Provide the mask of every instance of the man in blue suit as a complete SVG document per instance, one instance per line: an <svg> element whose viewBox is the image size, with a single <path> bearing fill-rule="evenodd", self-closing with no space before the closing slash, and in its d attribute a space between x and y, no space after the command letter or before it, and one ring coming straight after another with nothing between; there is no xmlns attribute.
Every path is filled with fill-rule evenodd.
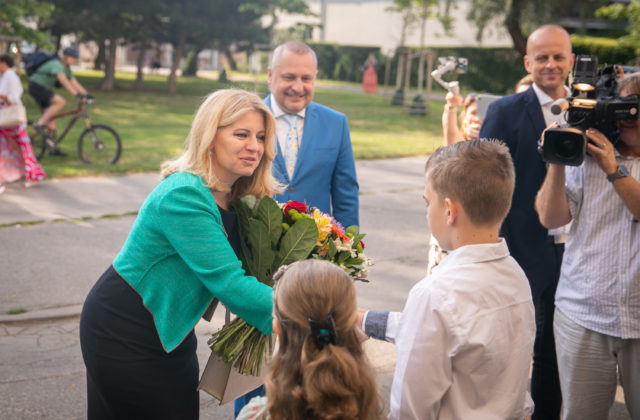
<svg viewBox="0 0 640 420"><path fill-rule="evenodd" d="M264 101L270 108L276 120L277 153L273 163L273 175L287 189L274 197L278 202L296 201L303 202L333 216L344 228L359 224L359 209L358 186L348 124L345 115L312 101L317 73L317 58L315 52L306 44L298 42L287 42L277 47L274 51L268 73L268 81L271 93ZM234 410L236 417L242 408L252 397L265 394L263 386L235 400Z"/></svg>
<svg viewBox="0 0 640 420"><path fill-rule="evenodd" d="M531 390L536 409L531 419L559 419L561 397L553 331L554 298L559 276L564 246L561 234L555 234L542 226L534 207L535 197L543 182L546 172L546 165L537 151L538 141L545 127L560 120L561 116L553 115L550 110L553 101L571 95L564 83L574 62L569 35L563 28L555 25L546 25L537 29L529 36L524 64L534 81L533 85L525 92L507 96L492 103L489 107L480 132L480 138L492 138L504 141L510 149L516 172L516 182L511 209L501 228L501 235L506 239L510 252L525 272L530 284L535 309L536 323Z"/></svg>
<svg viewBox="0 0 640 420"><path fill-rule="evenodd" d="M313 50L305 44L297 42L288 42L275 48L268 72L268 81L271 93L265 100L276 119L276 130L278 149L273 165L273 174L287 189L273 198L280 202L291 200L305 202L331 215L345 227L359 224L358 186L348 124L345 115L312 101L317 71L317 59ZM288 153L287 144L292 137L297 154L292 160ZM288 122L293 120L293 128Z"/></svg>

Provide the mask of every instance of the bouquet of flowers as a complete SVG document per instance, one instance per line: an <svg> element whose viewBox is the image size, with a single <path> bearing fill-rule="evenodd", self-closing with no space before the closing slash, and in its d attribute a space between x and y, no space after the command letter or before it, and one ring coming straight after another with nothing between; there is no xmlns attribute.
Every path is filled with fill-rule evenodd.
<svg viewBox="0 0 640 420"><path fill-rule="evenodd" d="M267 285L273 286L273 275L281 267L303 259L314 258L328 260L340 266L355 280L365 281L371 263L364 254L363 234L359 233L359 226L351 226L345 229L330 216L303 203L290 201L286 204L279 204L268 196L258 200L255 196L246 196L233 204L238 217L243 267L247 273ZM241 374L259 376L265 352L272 353L272 339L239 318L237 318L212 335L208 342L213 352L224 362L230 364Z"/></svg>

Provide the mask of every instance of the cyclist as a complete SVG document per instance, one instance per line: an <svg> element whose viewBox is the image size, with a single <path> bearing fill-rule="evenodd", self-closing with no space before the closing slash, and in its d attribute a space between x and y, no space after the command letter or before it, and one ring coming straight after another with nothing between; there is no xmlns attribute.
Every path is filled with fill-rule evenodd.
<svg viewBox="0 0 640 420"><path fill-rule="evenodd" d="M47 61L40 65L30 77L28 88L29 93L40 107L42 111L42 116L33 127L46 139L50 136L46 135L45 125L53 133L57 125L53 116L64 108L66 102L63 97L55 93L54 89L58 83L68 91L85 102L88 91L82 86L74 76L70 67L76 63L80 53L76 47L71 46L63 49L63 56L61 60L53 59ZM62 152L55 143L55 135L53 135L53 142L49 143L49 153L55 155L66 156L66 153Z"/></svg>

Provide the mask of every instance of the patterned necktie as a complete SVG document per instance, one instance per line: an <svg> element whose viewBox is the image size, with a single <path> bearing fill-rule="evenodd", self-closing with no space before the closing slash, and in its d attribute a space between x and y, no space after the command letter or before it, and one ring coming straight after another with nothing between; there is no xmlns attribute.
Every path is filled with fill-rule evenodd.
<svg viewBox="0 0 640 420"><path fill-rule="evenodd" d="M283 117L288 124L289 125L286 139L284 155L285 164L290 180L292 177L296 162L299 146L297 130L297 115L289 115L285 114Z"/></svg>

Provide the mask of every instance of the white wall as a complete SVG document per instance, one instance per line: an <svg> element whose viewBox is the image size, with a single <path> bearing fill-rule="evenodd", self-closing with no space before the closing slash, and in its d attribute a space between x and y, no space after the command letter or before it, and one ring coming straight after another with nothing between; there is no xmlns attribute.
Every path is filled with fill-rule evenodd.
<svg viewBox="0 0 640 420"><path fill-rule="evenodd" d="M320 38L321 32L319 28L314 29L313 40L341 44L371 46L378 46L382 48L382 52L386 53L398 46L401 36L401 14L386 11L385 9L392 5L392 0L324 0L326 5L326 22L324 31L325 39ZM470 0L457 0L451 14L454 20L452 35L445 35L441 23L436 19L428 19L426 29L425 44L429 46L483 46L487 47L500 46L508 47L512 45L511 39L505 29L501 27L486 32L481 44L475 40L476 27L466 20L467 10L470 4ZM320 23L321 17L306 17L298 15L282 15L279 19L278 28L288 28L297 22ZM415 27L412 33L408 35L406 44L410 46L420 46L420 27ZM320 15L322 0L306 0L313 12Z"/></svg>

